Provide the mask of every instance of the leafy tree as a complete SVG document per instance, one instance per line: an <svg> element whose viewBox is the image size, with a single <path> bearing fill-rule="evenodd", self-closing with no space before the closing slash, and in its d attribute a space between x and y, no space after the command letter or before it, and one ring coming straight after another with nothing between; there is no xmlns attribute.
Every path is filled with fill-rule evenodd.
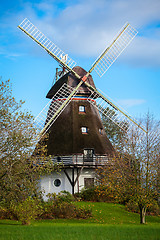
<svg viewBox="0 0 160 240"><path fill-rule="evenodd" d="M36 131L33 125L33 117L30 113L26 111L22 111L23 101L16 102L15 98L12 95L12 90L10 80L3 82L1 78L0 83L0 124L1 128L0 135L0 201L6 204L17 203L27 199L30 196L34 196L39 194L38 187L38 182L42 174L50 171L57 167L52 164L51 159L46 158L47 153L46 150L46 146L40 147L40 145L37 145L36 151L40 151L42 158L37 158L35 153L34 155L32 154L36 144L35 137Z"/></svg>
<svg viewBox="0 0 160 240"><path fill-rule="evenodd" d="M123 122L121 121L115 120L116 121L114 122L109 118L104 115L101 115L102 122L107 136L113 145L116 150L118 151L122 151L123 147L124 148L126 136L126 132L120 128L117 124L125 126L127 132L128 125L126 121L125 123L124 121L122 125L121 123ZM109 114L111 117L111 119L113 115L115 119L117 115L116 110L111 109L107 108L102 110L105 113L109 112ZM117 123L116 125L115 123L117 121Z"/></svg>
<svg viewBox="0 0 160 240"><path fill-rule="evenodd" d="M147 208L154 202L158 200L159 192L159 172L160 150L160 137L159 133L160 127L160 122L155 121L152 115L148 113L143 121L146 128L147 132L146 134L142 134L138 128L130 133L128 141L126 142L122 153L121 151L120 157L115 157L112 162L101 169L98 170L98 177L100 184L109 186L112 189L119 201L123 202L132 201L138 205L140 213L140 222L145 224L145 217Z"/></svg>

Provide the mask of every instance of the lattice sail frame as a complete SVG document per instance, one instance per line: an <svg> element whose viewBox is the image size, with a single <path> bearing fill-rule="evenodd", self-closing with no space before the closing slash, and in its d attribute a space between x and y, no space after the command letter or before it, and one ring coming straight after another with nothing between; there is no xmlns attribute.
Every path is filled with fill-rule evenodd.
<svg viewBox="0 0 160 240"><path fill-rule="evenodd" d="M48 103L34 120L34 125L36 126L37 130L37 134L38 138L42 137L49 129L59 116L62 112L67 106L70 102L71 100L71 96L65 105L62 103L65 103L66 99L70 96L74 89L65 83L62 86L56 93ZM56 116L53 118L54 114ZM59 113L58 111L59 109Z"/></svg>
<svg viewBox="0 0 160 240"><path fill-rule="evenodd" d="M114 100L110 100L108 96L106 96L104 97L96 91L97 92L93 91L87 100L87 101L95 107L96 107L98 111L106 117L108 118L124 131L128 133L128 134L134 129L138 127L139 128L145 132L144 127L139 125L140 124L136 122L136 120L129 116L129 114L116 104L112 101ZM92 101L95 100L97 101ZM103 95L104 96L104 92Z"/></svg>
<svg viewBox="0 0 160 240"><path fill-rule="evenodd" d="M36 42L42 47L58 61L61 65L66 67L66 65L67 65L69 69L68 70L72 69L76 64L76 62L69 57L68 54L66 54L58 47L48 38L41 32L40 32L38 28L33 25L26 17L18 27L23 31Z"/></svg>
<svg viewBox="0 0 160 240"><path fill-rule="evenodd" d="M42 47L54 58L63 66L69 71L71 71L80 81L76 88L71 90L66 97L66 101L60 101L58 105L53 107L57 111L53 110L47 115L47 112L52 100L46 106L37 117L34 121L38 123L37 124L39 130L39 136L43 136L48 130L55 121L71 100L72 96L76 95L79 87L85 82L86 86L92 90L92 94L94 94L93 99L98 98L103 100L103 104L98 103L100 107L97 109L104 114L103 108L106 108L106 104L111 107L119 111L118 118L114 116L111 117L111 115L108 111L105 115L117 124L119 122L129 122L133 127L133 123L134 124L139 127L145 132L145 130L138 125L131 117L122 110L116 106L107 98L95 89L86 81L90 73L94 70L97 72L100 77L104 74L128 45L133 39L136 36L137 32L130 24L126 24L120 32L116 38L109 47L104 50L104 51L94 63L91 68L86 75L82 78L72 69L76 64L70 57L61 50L53 43L31 23L28 19L24 19L24 20L18 27L36 42ZM64 89L69 88L69 86L62 86L57 93L62 97L59 98L64 98L64 94L66 94ZM57 97L58 96L53 96L53 102L54 102ZM121 123L118 126L125 130ZM92 98L92 96L89 97ZM97 105L94 106L97 107ZM46 121L46 115L47 119Z"/></svg>
<svg viewBox="0 0 160 240"><path fill-rule="evenodd" d="M126 23L120 31L120 32L118 35L109 47L105 49L101 55L98 58L93 65L94 67L95 63L97 63L94 69L101 78L104 74L114 62L118 57L124 50L138 33L129 23Z"/></svg>

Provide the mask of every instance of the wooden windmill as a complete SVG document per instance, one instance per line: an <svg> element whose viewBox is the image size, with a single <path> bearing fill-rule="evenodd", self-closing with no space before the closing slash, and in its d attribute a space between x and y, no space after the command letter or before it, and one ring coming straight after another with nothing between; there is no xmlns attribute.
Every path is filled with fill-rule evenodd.
<svg viewBox="0 0 160 240"><path fill-rule="evenodd" d="M96 89L91 73L94 69L100 77L105 73L117 58L136 35L137 31L129 24L125 25L109 47L107 47L94 63L87 73L83 68L76 66L75 68L76 63L66 54L61 50L33 25L28 19L24 19L22 23L18 27L37 43L62 66L66 73L55 83L47 94L47 98L52 99L37 117L35 121L38 127L38 140L47 132L49 136L47 143L48 150L48 154L54 156L52 160L60 162L63 161L64 165L64 171L59 178L56 175L48 176L41 181L41 187L44 187L46 192L54 192L62 190L67 190L73 193L80 190L84 186L88 186L94 182L94 168L99 164L103 164L108 161L113 156L114 150L104 131L99 112L103 114L124 130L128 130L134 125L145 131L138 123L126 113L118 107L106 96Z"/></svg>

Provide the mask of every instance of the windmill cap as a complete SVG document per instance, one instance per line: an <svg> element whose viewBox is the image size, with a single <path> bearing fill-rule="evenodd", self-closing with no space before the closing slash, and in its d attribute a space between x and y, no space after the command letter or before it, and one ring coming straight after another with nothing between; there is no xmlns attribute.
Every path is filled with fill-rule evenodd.
<svg viewBox="0 0 160 240"><path fill-rule="evenodd" d="M49 91L45 97L51 99L54 95L62 86L65 83L74 88L78 85L79 81L79 79L74 76L71 72L68 72L55 83ZM91 93L90 89L83 83L79 88L77 94L78 95L82 95L89 96ZM87 73L87 71L82 68L78 66L77 66L72 69L76 72L76 73L82 77L86 75ZM90 74L86 81L92 86L95 88L95 85L93 79L91 75Z"/></svg>

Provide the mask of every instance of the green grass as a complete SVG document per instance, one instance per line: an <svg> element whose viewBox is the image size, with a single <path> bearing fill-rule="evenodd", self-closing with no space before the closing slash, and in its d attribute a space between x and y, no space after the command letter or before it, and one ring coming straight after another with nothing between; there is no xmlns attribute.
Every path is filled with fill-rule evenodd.
<svg viewBox="0 0 160 240"><path fill-rule="evenodd" d="M35 221L29 226L22 226L19 222L8 220L0 220L0 240L63 240L61 239L70 240L133 240L160 240L160 217L155 217L147 216L147 225L139 225L139 215L134 213L129 213L125 211L124 206L116 204L108 203L89 203L79 202L78 205L90 205L93 210L94 217L90 219L84 220L63 220L65 219L51 220Z"/></svg>

